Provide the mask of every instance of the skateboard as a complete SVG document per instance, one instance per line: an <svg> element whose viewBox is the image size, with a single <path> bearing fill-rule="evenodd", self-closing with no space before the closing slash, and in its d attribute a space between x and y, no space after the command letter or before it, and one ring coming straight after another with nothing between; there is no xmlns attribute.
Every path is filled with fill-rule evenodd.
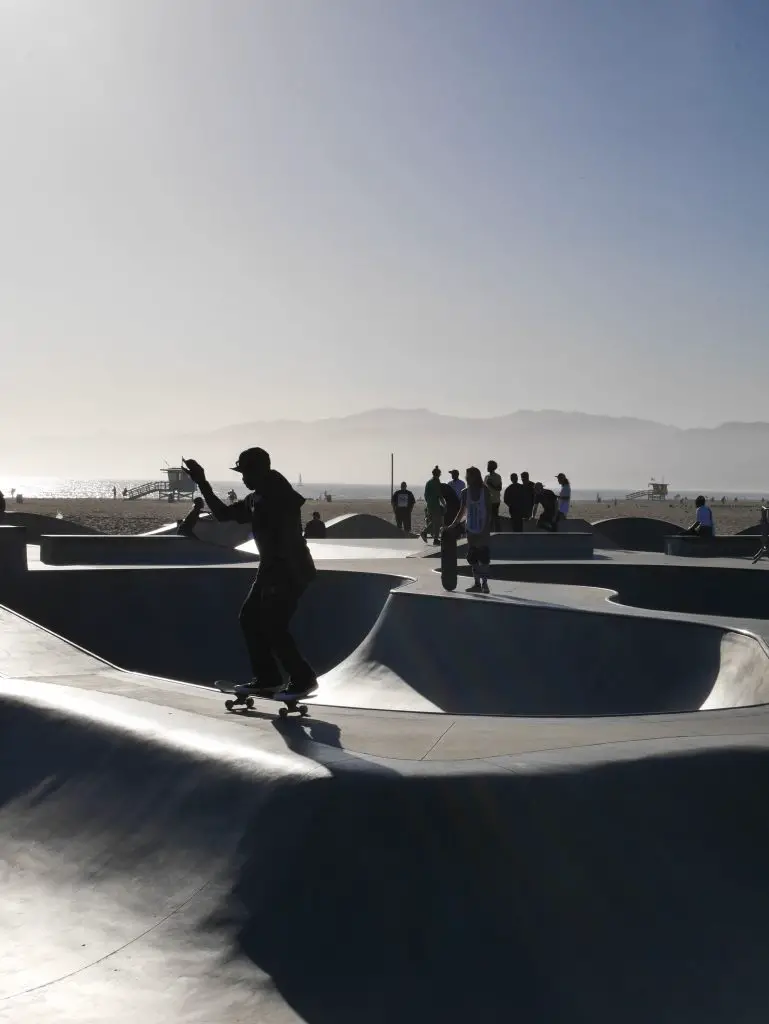
<svg viewBox="0 0 769 1024"><path fill-rule="evenodd" d="M308 707L297 698L285 698L281 692L271 696L254 695L246 684L237 685L224 680L218 680L214 683L219 691L226 694L234 694L234 699L225 700L225 706L228 711L243 710L250 710L254 707L255 699L272 701L285 704L278 711L280 718L285 719L293 712L303 717L309 713Z"/></svg>
<svg viewBox="0 0 769 1024"><path fill-rule="evenodd" d="M457 532L445 526L440 532L440 558L441 582L444 589L448 591L455 591L458 581L457 558Z"/></svg>

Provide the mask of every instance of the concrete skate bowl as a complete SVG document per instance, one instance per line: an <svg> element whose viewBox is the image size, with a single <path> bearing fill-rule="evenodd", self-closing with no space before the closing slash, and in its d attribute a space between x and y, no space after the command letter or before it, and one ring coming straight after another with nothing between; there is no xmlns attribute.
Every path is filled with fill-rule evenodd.
<svg viewBox="0 0 769 1024"><path fill-rule="evenodd" d="M565 762L546 772L520 755L510 772L479 760L445 766L406 761L375 764L333 751L327 762L311 743L301 744L303 725L284 730L285 756L259 756L231 727L226 743L207 730L222 723L185 718L181 725L144 720L152 708L140 704L125 722L51 700L2 696L0 702L0 838L7 867L0 878L3 912L2 1019L27 1024L136 1024L260 1021L264 1024L413 1024L511 1020L605 1024L715 1024L762 1021L766 1004L769 817L761 812L769 786L769 759L762 750L638 753L634 760ZM297 936L310 941L312 951L297 957Z"/></svg>
<svg viewBox="0 0 769 1024"><path fill-rule="evenodd" d="M491 563L490 578L513 582L551 584L597 588L607 591L607 599L614 603L657 611L742 619L769 620L769 589L765 574L747 568L682 564L625 564L613 562L591 563ZM470 576L469 567L460 567L461 575Z"/></svg>
<svg viewBox="0 0 769 1024"><path fill-rule="evenodd" d="M406 588L392 592L373 631L352 655L323 679L323 703L403 711L440 711L457 714L535 716L593 716L680 712L707 708L757 704L769 700L769 659L762 641L748 633L692 622L578 610L544 602L455 600ZM665 671L650 668L650 651Z"/></svg>
<svg viewBox="0 0 769 1024"><path fill-rule="evenodd" d="M631 551L664 552L664 538L686 532L680 527L660 519L641 517L618 517L596 521L592 525L595 536L596 547L600 547L600 538L604 538L609 542L609 546Z"/></svg>
<svg viewBox="0 0 769 1024"><path fill-rule="evenodd" d="M326 522L326 538L337 540L377 539L403 538L404 534L397 527L394 523L381 517L365 513L349 513L334 518Z"/></svg>
<svg viewBox="0 0 769 1024"><path fill-rule="evenodd" d="M42 535L97 535L101 532L93 528L54 517L23 512L7 512L2 519L2 526L23 526L26 530L26 542L30 544L39 544Z"/></svg>
<svg viewBox="0 0 769 1024"><path fill-rule="evenodd" d="M254 577L253 567L233 565L220 567L74 569L29 573L23 589L3 601L8 607L112 664L133 671L208 685L217 679L246 680L252 677L238 620L239 610ZM297 641L317 672L325 672L346 658L367 635L377 619L392 588L402 585L404 577L387 574L321 570L315 583L306 591L291 626Z"/></svg>

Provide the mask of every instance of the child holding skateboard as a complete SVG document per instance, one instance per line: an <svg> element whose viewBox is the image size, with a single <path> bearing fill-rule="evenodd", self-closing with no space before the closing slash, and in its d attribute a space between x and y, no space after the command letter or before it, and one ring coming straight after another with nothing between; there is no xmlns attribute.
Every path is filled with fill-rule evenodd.
<svg viewBox="0 0 769 1024"><path fill-rule="evenodd" d="M475 466L467 468L465 480L467 485L460 495L460 509L449 529L457 531L461 522L465 522L468 547L467 560L472 569L474 581L472 586L466 589L468 593L489 593L488 574L490 559L490 539L492 519L492 494L484 483L480 470Z"/></svg>

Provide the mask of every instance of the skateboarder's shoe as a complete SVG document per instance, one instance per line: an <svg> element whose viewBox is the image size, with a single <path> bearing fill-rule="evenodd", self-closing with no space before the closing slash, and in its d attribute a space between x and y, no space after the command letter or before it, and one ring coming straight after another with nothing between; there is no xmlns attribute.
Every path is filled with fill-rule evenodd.
<svg viewBox="0 0 769 1024"><path fill-rule="evenodd" d="M311 679L300 681L291 681L286 689L282 692L281 696L287 699L302 699L315 691L318 687L317 679L311 677Z"/></svg>
<svg viewBox="0 0 769 1024"><path fill-rule="evenodd" d="M466 593L482 593L482 588L479 583L475 583L466 589Z"/></svg>
<svg viewBox="0 0 769 1024"><path fill-rule="evenodd" d="M433 546L440 546L440 539L436 538L433 541Z"/></svg>
<svg viewBox="0 0 769 1024"><path fill-rule="evenodd" d="M488 582L484 581L481 586L481 591L485 594L489 594L490 592Z"/></svg>
<svg viewBox="0 0 769 1024"><path fill-rule="evenodd" d="M423 542L427 543L427 529L425 528L421 530L419 535L423 541Z"/></svg>

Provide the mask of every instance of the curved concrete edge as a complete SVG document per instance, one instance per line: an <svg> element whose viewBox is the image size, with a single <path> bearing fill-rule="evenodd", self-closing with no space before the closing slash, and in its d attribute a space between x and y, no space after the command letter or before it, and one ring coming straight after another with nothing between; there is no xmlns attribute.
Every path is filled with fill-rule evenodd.
<svg viewBox="0 0 769 1024"><path fill-rule="evenodd" d="M197 540L177 535L61 535L41 537L40 561L48 565L153 565L218 564L232 562L253 561L248 553L204 543Z"/></svg>
<svg viewBox="0 0 769 1024"><path fill-rule="evenodd" d="M335 517L326 521L326 538L339 540L378 539L399 539L403 540L406 535L400 531L393 521L367 513L347 513ZM412 538L414 534L407 535Z"/></svg>
<svg viewBox="0 0 769 1024"><path fill-rule="evenodd" d="M671 556L697 558L746 557L754 557L762 545L762 537L754 535L743 534L705 538L685 534L664 538L664 553Z"/></svg>
<svg viewBox="0 0 769 1024"><path fill-rule="evenodd" d="M251 730L228 719L214 723L112 700L109 708L71 707L61 686L1 697L0 831L12 868L0 881L6 928L2 1011L27 1024L145 1020L189 1024L191 1011L204 1020L331 1021L341 1024L511 1019L560 1020L564 1011L601 1024L616 1021L617 1005L633 1024L694 1018L705 1024L759 1019L765 1002L768 820L757 810L745 829L745 807L762 808L769 778L766 736L678 748L675 742L525 758L454 765L421 762L376 763L335 750L331 732L320 745L308 739L305 722L261 736L258 750L249 745ZM312 956L296 958L297 936L314 937ZM638 989L638 963L651 985Z"/></svg>

